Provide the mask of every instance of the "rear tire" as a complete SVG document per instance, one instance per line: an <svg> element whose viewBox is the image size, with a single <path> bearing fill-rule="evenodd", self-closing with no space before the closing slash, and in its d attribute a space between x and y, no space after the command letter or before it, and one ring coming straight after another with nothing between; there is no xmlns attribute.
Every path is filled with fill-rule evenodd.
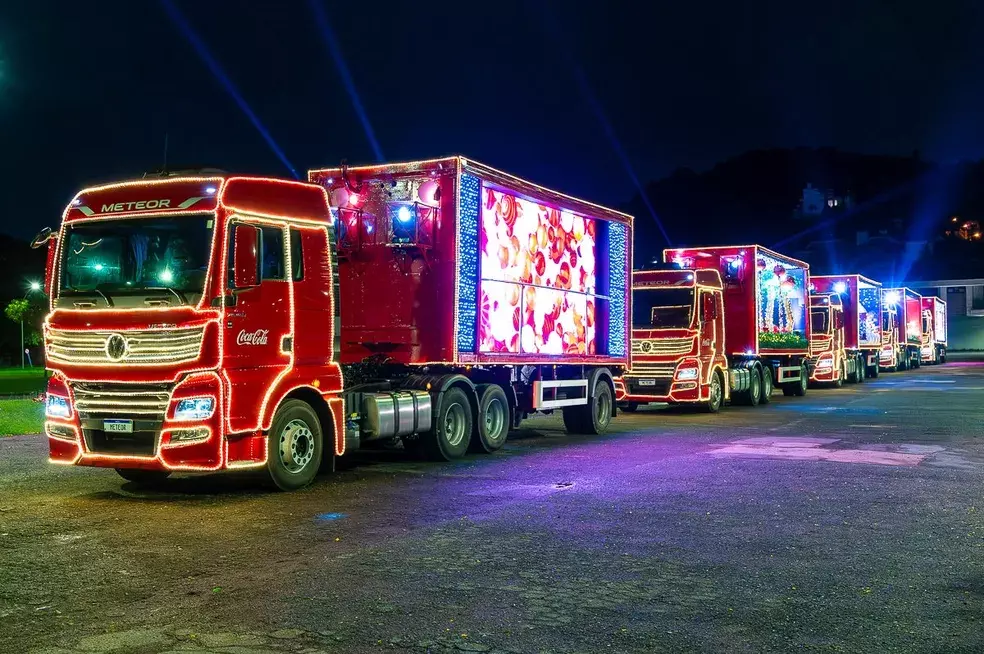
<svg viewBox="0 0 984 654"><path fill-rule="evenodd" d="M752 368L750 371L749 389L744 399L746 404L753 407L758 406L761 400L762 388L762 382L759 368Z"/></svg>
<svg viewBox="0 0 984 654"><path fill-rule="evenodd" d="M761 369L762 383L762 389L760 401L761 404L767 404L771 402L771 396L774 389L771 368L767 366L763 366Z"/></svg>
<svg viewBox="0 0 984 654"><path fill-rule="evenodd" d="M797 396L801 397L806 395L808 383L809 383L809 372L807 367L803 365L800 372L800 379L796 381L790 382L783 384L783 391L785 396Z"/></svg>
<svg viewBox="0 0 984 654"><path fill-rule="evenodd" d="M859 384L864 383L866 374L864 355L858 355L855 359L855 383Z"/></svg>
<svg viewBox="0 0 984 654"><path fill-rule="evenodd" d="M321 425L317 415L310 405L300 400L291 399L284 402L276 411L268 435L268 454L266 467L270 480L279 490L288 491L300 489L313 481L321 465L323 449L323 442Z"/></svg>
<svg viewBox="0 0 984 654"><path fill-rule="evenodd" d="M477 390L479 395L477 429L473 435L470 450L477 452L491 453L501 448L505 443L508 435L510 423L510 411L507 397L502 387L496 384L478 385Z"/></svg>
<svg viewBox="0 0 984 654"><path fill-rule="evenodd" d="M613 398L611 389L605 379L598 379L588 404L568 407L563 410L563 418L566 430L569 434L581 434L598 435L604 433L610 424L612 416Z"/></svg>
<svg viewBox="0 0 984 654"><path fill-rule="evenodd" d="M170 471L151 470L127 468L115 468L117 474L125 480L139 486L148 487L160 486L171 474Z"/></svg>
<svg viewBox="0 0 984 654"><path fill-rule="evenodd" d="M474 423L472 407L467 394L460 387L453 387L440 394L433 429L420 435L420 441L428 458L438 461L449 461L463 456L467 451L472 438L472 431Z"/></svg>
<svg viewBox="0 0 984 654"><path fill-rule="evenodd" d="M876 364L868 369L868 376L872 379L878 379L880 372L880 366L877 362Z"/></svg>

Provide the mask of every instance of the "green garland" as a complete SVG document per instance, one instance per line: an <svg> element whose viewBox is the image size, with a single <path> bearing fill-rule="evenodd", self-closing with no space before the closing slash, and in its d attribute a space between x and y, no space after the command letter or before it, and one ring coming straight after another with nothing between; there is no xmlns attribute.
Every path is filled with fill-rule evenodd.
<svg viewBox="0 0 984 654"><path fill-rule="evenodd" d="M803 335L797 332L785 332L777 333L764 331L759 333L759 347L763 349L804 349L808 347L808 341Z"/></svg>

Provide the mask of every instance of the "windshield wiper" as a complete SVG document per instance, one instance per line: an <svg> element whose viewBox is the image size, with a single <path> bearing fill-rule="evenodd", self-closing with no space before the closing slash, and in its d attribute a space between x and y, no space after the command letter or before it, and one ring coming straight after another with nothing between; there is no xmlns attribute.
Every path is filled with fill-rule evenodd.
<svg viewBox="0 0 984 654"><path fill-rule="evenodd" d="M187 306L189 303L186 297L183 292L177 290L169 287L148 287L143 290L152 291L166 291L171 293L177 298L179 302Z"/></svg>

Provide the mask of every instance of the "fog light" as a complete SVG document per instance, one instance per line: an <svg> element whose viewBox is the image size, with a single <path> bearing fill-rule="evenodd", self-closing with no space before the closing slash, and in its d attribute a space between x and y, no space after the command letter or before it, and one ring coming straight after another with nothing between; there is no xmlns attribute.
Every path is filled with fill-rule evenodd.
<svg viewBox="0 0 984 654"><path fill-rule="evenodd" d="M207 427L198 428L174 430L170 432L170 444L186 444L203 441L209 439L210 431Z"/></svg>
<svg viewBox="0 0 984 654"><path fill-rule="evenodd" d="M68 399L64 397L49 394L46 399L46 415L49 417L66 419L71 416L71 407Z"/></svg>
<svg viewBox="0 0 984 654"><path fill-rule="evenodd" d="M211 417L214 407L214 398L210 397L198 397L178 400L174 415L174 420L179 421L202 420Z"/></svg>
<svg viewBox="0 0 984 654"><path fill-rule="evenodd" d="M74 443L77 442L75 431L72 427L53 423L46 423L45 428L49 437Z"/></svg>

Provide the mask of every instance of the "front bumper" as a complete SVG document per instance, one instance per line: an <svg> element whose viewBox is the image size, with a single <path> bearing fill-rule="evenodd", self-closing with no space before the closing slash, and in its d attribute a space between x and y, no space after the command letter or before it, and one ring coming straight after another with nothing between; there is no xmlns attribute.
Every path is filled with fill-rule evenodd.
<svg viewBox="0 0 984 654"><path fill-rule="evenodd" d="M137 384L117 382L69 382L58 377L52 379L48 392L67 395L72 403L69 417L47 417L44 428L49 442L49 460L54 464L158 470L212 471L226 467L225 442L221 420L223 399L222 386L217 374L210 372L190 374L176 384ZM211 416L193 420L177 420L174 414L177 403L182 399L203 396L215 397ZM115 421L122 423L132 431L124 433L106 429Z"/></svg>
<svg viewBox="0 0 984 654"><path fill-rule="evenodd" d="M627 375L615 380L616 398L617 402L646 404L644 403L676 403L699 402L707 399L706 392L702 395L702 390L698 381L674 381L672 377L660 378L631 375Z"/></svg>

